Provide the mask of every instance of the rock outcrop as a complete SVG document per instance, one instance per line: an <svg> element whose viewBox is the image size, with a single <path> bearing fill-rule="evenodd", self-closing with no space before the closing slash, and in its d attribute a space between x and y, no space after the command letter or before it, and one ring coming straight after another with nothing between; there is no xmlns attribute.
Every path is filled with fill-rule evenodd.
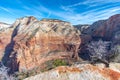
<svg viewBox="0 0 120 80"><path fill-rule="evenodd" d="M11 26L11 25L4 23L0 22L0 60L1 60L4 54L5 49L6 47L10 42L11 36L13 29L9 27Z"/></svg>
<svg viewBox="0 0 120 80"><path fill-rule="evenodd" d="M83 25L74 25L74 27L78 29L79 31L80 29L80 32L84 34L86 31L90 26L91 25L85 24Z"/></svg>
<svg viewBox="0 0 120 80"><path fill-rule="evenodd" d="M57 67L57 68L50 71L45 72L31 77L24 79L25 80L49 80L47 79L52 80L119 80L120 78L120 68L119 70L120 64L118 63L110 63L110 67L108 68L103 67L106 65L102 64L97 64L97 66L95 66L88 64L77 64L73 66L70 67L66 66Z"/></svg>
<svg viewBox="0 0 120 80"><path fill-rule="evenodd" d="M36 18L32 17L26 17L18 19L17 19L15 23L11 26L14 30L12 34L11 41L7 48L6 49L6 53L9 54L7 58L5 57L7 59L5 64L10 67L12 71L15 71L20 70L18 71L30 70L34 68L38 67L45 62L49 60L63 58L69 58L78 59L78 49L80 45L81 41L80 37L80 32L71 25L70 23L59 20L44 20L38 21ZM10 46L13 48L10 50L8 50L9 45Z"/></svg>
<svg viewBox="0 0 120 80"><path fill-rule="evenodd" d="M109 18L110 19L96 21L96 22L91 25L90 24L90 28L89 26L88 28L83 31L85 32L82 32L81 37L81 48L80 55L81 57L86 56L88 56L89 51L88 53L87 48L87 46L86 46L89 42L93 41L97 41L101 39L104 41L110 41L111 43L112 44L108 47L111 48L115 45L118 44L120 44L120 14L116 14L118 15L114 15Z"/></svg>
<svg viewBox="0 0 120 80"><path fill-rule="evenodd" d="M118 15L111 16L109 19L105 20L101 20L96 22L91 25L87 31L87 33L92 35L92 37L97 38L103 38L105 40L112 40L112 39L115 35L115 33L116 35L119 30L120 32L120 14L116 14Z"/></svg>

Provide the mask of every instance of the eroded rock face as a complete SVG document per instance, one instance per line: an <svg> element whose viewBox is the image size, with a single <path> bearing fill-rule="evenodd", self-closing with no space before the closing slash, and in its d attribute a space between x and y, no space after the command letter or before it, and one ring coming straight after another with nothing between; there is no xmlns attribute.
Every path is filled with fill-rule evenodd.
<svg viewBox="0 0 120 80"><path fill-rule="evenodd" d="M90 52L87 52L87 47L86 45L91 41L97 41L101 39L104 41L110 41L111 43L109 47L109 49L112 49L113 46L120 44L120 14L116 14L118 15L114 15L109 18L110 19L104 20L100 20L94 23L88 28L84 31L86 32L82 34L81 37L81 48L80 57L81 55L83 56L86 52L86 54Z"/></svg>
<svg viewBox="0 0 120 80"><path fill-rule="evenodd" d="M101 20L96 22L92 24L88 30L88 34L90 34L94 37L100 37L104 39L105 40L112 40L112 39L119 30L120 32L120 14L116 14L118 15L111 16L109 19L105 20Z"/></svg>
<svg viewBox="0 0 120 80"><path fill-rule="evenodd" d="M10 45L12 45L12 51L8 52L10 54L8 58L8 60L6 64L11 67L12 71L15 71L19 69L19 71L29 70L37 67L42 66L40 65L46 61L53 59L65 58L69 58L78 59L78 49L80 45L81 41L80 37L80 32L71 25L70 23L62 21L56 20L45 20L39 21L35 19L37 18L31 17L26 17L24 18L19 19L11 26L16 28L14 30L13 32L11 41Z"/></svg>
<svg viewBox="0 0 120 80"><path fill-rule="evenodd" d="M25 80L49 80L47 79L52 80L119 80L120 78L120 69L119 71L120 64L118 63L110 63L110 68L105 68L105 65L103 64L97 64L97 66L95 66L88 64L77 64L73 66L69 67L65 66L57 67L56 69L46 72L40 74L24 79Z"/></svg>
<svg viewBox="0 0 120 80"><path fill-rule="evenodd" d="M85 25L74 25L74 27L78 29L79 31L80 29L80 32L84 34L86 32L86 28L87 29L91 26L87 24L83 24Z"/></svg>
<svg viewBox="0 0 120 80"><path fill-rule="evenodd" d="M0 22L0 62L3 56L4 56L4 52L6 47L10 42L11 38L11 36L13 29L9 27L11 26L11 25L4 23Z"/></svg>

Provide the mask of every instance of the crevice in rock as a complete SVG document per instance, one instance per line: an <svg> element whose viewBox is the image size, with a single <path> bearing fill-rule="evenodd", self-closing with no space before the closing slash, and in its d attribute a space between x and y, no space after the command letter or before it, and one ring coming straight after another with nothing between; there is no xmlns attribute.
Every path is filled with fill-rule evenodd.
<svg viewBox="0 0 120 80"><path fill-rule="evenodd" d="M15 36L16 36L18 32L18 28L20 24L19 23L13 31L12 36L11 34L11 39L10 43L6 46L5 51L5 53L2 59L3 64L8 67L10 68L10 72L8 73L14 73L12 72L18 71L19 67L19 62L17 62L16 53L12 53L15 42L14 40L13 40ZM12 56L9 55L13 54L12 55Z"/></svg>

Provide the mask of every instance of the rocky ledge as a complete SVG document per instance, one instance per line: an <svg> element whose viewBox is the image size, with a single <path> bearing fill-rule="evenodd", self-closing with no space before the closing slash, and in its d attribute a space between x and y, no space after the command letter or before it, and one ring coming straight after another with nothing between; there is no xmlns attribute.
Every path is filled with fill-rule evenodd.
<svg viewBox="0 0 120 80"><path fill-rule="evenodd" d="M90 64L76 64L70 67L68 66L61 66L54 69L50 71L45 72L31 77L24 79L25 80L120 80L120 64L118 63L110 63L110 64L109 68L106 68L104 64L96 64L96 67L94 64L94 66Z"/></svg>

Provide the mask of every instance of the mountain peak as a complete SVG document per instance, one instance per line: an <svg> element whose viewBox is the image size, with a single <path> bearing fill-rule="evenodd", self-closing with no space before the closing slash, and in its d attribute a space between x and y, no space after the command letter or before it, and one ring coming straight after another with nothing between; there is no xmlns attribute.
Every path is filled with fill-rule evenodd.
<svg viewBox="0 0 120 80"><path fill-rule="evenodd" d="M31 16L25 16L27 17L23 17L16 20L16 21L25 22L29 23L29 22L33 21L37 21L37 19L35 17Z"/></svg>
<svg viewBox="0 0 120 80"><path fill-rule="evenodd" d="M25 25L23 26L29 25L29 24L34 22L37 21L38 21L35 17L31 16L27 16L25 17L19 18L13 23L12 27L21 26L22 26Z"/></svg>

